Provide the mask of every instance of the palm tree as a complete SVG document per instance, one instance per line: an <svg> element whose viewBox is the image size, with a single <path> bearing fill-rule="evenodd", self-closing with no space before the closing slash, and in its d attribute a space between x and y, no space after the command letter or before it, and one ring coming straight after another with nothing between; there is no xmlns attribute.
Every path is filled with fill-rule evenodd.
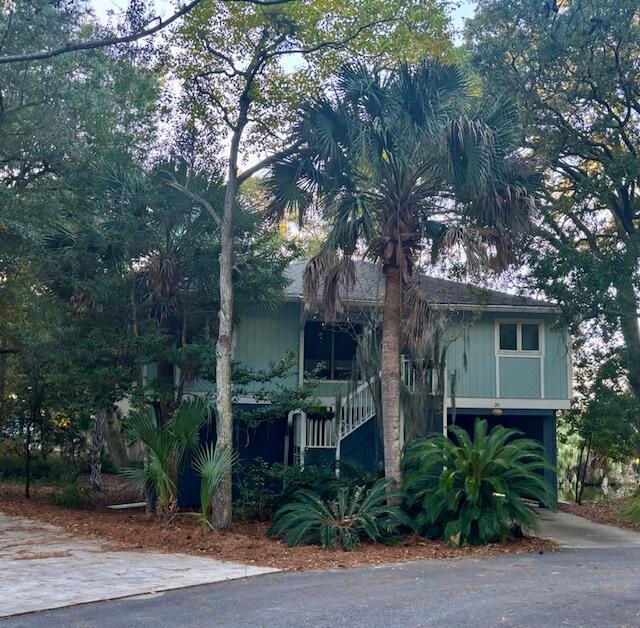
<svg viewBox="0 0 640 628"><path fill-rule="evenodd" d="M309 263L304 280L307 304L314 300L321 285L326 316L332 317L341 306L339 286L354 281L353 257L360 253L380 263L384 276L383 332L381 382L385 474L396 484L401 481L400 396L400 363L403 323L411 330L411 313L422 308L405 310L408 320L403 322L403 299L406 294L418 295L420 290L407 290L420 254L429 250L434 260L443 249L463 247L468 265L476 268L484 265L499 269L515 260L512 235L527 224L533 205L525 190L527 171L515 152L518 136L514 108L484 101L474 94L474 83L457 67L427 60L416 66L402 66L394 70L371 69L363 65L345 66L333 92L304 106L294 139L300 150L274 165L266 182L274 219L294 210L302 221L311 214L322 217L329 226L329 234L320 252Z"/></svg>
<svg viewBox="0 0 640 628"><path fill-rule="evenodd" d="M121 473L130 483L139 488L147 499L155 493L159 514L165 516L175 511L178 503L178 482L185 454L196 451L200 441L200 428L210 420L212 412L210 401L200 396L182 401L176 408L167 422L159 426L155 413L148 407L130 413L126 426L126 436L130 442L142 442L148 450L148 461L143 468L125 468Z"/></svg>

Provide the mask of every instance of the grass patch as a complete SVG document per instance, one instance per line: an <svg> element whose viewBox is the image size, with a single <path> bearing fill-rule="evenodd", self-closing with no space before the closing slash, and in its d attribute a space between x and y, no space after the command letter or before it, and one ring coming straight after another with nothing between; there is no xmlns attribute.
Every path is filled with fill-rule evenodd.
<svg viewBox="0 0 640 628"><path fill-rule="evenodd" d="M638 497L626 508L621 512L622 517L629 521L633 523L640 523L640 497Z"/></svg>

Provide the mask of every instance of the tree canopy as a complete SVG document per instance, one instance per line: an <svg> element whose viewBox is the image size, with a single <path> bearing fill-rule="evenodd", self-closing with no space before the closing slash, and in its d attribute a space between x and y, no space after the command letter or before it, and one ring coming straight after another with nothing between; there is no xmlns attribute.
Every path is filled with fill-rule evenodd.
<svg viewBox="0 0 640 628"><path fill-rule="evenodd" d="M613 346L618 332L623 338L624 365L633 392L640 397L639 261L640 101L640 27L638 3L634 1L578 0L570 2L542 2L487 0L479 2L476 17L466 26L467 45L472 62L493 90L507 94L516 101L523 126L523 149L532 153L545 174L545 184L537 201L542 215L534 239L530 244L531 285L560 303L575 332L590 321L590 331L600 330L603 341Z"/></svg>

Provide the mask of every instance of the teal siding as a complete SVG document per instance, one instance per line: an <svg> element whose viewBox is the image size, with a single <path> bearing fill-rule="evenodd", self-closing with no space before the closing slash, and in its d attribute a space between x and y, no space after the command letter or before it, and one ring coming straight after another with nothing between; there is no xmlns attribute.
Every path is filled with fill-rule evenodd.
<svg viewBox="0 0 640 628"><path fill-rule="evenodd" d="M299 331L300 305L292 303L285 303L275 311L256 311L245 314L240 321L237 329L234 361L245 367L257 370L268 370L270 366L287 357L287 352L294 352L290 374L278 382L293 387L297 386L298 380ZM214 387L210 382L200 379L194 382L188 389L192 392L213 391ZM260 389L270 388L268 384L252 383L243 390L249 395ZM274 381L272 385L279 383Z"/></svg>
<svg viewBox="0 0 640 628"><path fill-rule="evenodd" d="M314 394L319 397L328 397L333 398L340 394L343 396L347 394L351 388L350 382L346 381L325 381L319 380L314 390Z"/></svg>
<svg viewBox="0 0 640 628"><path fill-rule="evenodd" d="M449 345L446 359L449 376L448 393L451 394L451 375L455 373L455 398L493 399L497 397L495 330L496 319L529 319L544 322L544 382L540 381L540 358L503 356L499 358L500 398L534 399L542 397L542 388L546 399L567 399L569 395L568 368L568 355L564 331L555 329L553 317L522 314L501 314L485 313L473 322L469 313L466 325L453 324L448 333ZM299 352L300 329L300 305L296 303L285 303L275 312L253 312L244 316L239 324L236 337L235 360L242 365L255 369L266 369L286 356L288 351ZM349 382L337 382L319 381L314 395L333 400L338 393L348 394ZM297 356L289 374L282 382L289 386L296 386L298 379ZM205 382L197 382L191 390L206 390L212 388ZM249 395L264 386L253 384L245 390Z"/></svg>
<svg viewBox="0 0 640 628"><path fill-rule="evenodd" d="M455 373L455 397L475 397L490 398L495 397L496 387L496 381L494 327L494 319L488 316L484 316L463 330L458 325L452 329L449 338L455 338L447 351L446 361L449 374Z"/></svg>
<svg viewBox="0 0 640 628"><path fill-rule="evenodd" d="M306 466L326 466L335 467L336 463L336 452L335 447L324 447L322 448L306 448L304 457Z"/></svg>
<svg viewBox="0 0 640 628"><path fill-rule="evenodd" d="M500 398L525 399L533 399L541 397L540 358L504 357L500 358L499 366L500 372Z"/></svg>
<svg viewBox="0 0 640 628"><path fill-rule="evenodd" d="M257 370L268 370L271 365L287 357L287 352L293 351L295 355L290 374L282 381L285 385L295 387L298 381L298 362L300 327L300 305L292 303L287 303L274 312L255 312L247 314L241 319L237 330L234 360L244 366ZM264 384L251 384L246 390L250 393L264 387Z"/></svg>
<svg viewBox="0 0 640 628"><path fill-rule="evenodd" d="M455 373L455 396L459 398L497 398L496 367L495 320L514 319L539 320L544 326L544 399L565 399L569 397L568 365L569 355L564 330L555 329L553 317L522 314L492 314L483 315L463 332L457 324L449 333L449 338L455 338L447 351L447 367L449 374ZM500 398L512 398L533 399L543 397L539 358L532 358L501 356L499 360Z"/></svg>
<svg viewBox="0 0 640 628"><path fill-rule="evenodd" d="M549 323L546 328L546 340L544 370L544 388L545 398L552 399L567 399L569 395L568 369L569 351L564 331L553 328Z"/></svg>
<svg viewBox="0 0 640 628"><path fill-rule="evenodd" d="M377 427L377 419L374 418L366 422L346 437L341 443L340 456L341 462L346 463L342 473L347 476L351 473L358 472L376 473L379 470L381 461L377 458L381 456L382 447L382 443L379 444L379 452L376 451Z"/></svg>

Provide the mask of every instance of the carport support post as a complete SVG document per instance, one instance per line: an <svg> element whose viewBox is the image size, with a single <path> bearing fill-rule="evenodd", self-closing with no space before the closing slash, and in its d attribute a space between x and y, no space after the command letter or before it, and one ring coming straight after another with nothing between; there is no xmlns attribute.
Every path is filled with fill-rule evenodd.
<svg viewBox="0 0 640 628"><path fill-rule="evenodd" d="M552 465L553 469L544 469L544 477L551 487L553 498L552 506L555 508L557 505L557 446L556 423L556 417L554 412L542 416L543 426L543 443L545 455L545 459L548 464Z"/></svg>

